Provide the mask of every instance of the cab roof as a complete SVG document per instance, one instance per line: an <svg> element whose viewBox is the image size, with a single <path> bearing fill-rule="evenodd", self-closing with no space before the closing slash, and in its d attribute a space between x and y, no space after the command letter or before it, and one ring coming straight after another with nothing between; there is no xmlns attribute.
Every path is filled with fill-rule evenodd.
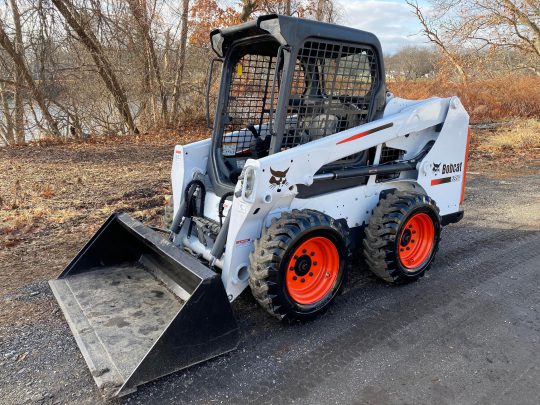
<svg viewBox="0 0 540 405"><path fill-rule="evenodd" d="M340 42L356 43L370 45L382 56L381 46L377 37L372 33L348 27L306 19L274 14L259 16L256 20L229 27L213 30L210 35L212 49L220 57L224 56L235 41L248 38L270 36L282 45L288 45L299 49L306 39L315 37Z"/></svg>

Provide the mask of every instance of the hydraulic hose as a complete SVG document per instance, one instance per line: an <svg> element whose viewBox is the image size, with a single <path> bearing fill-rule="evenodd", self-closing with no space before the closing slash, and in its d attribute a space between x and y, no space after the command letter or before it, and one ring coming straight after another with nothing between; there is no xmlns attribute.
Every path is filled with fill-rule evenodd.
<svg viewBox="0 0 540 405"><path fill-rule="evenodd" d="M196 189L200 190L200 208L197 216L204 216L204 207L206 190L204 184L201 180L195 179L190 181L186 187L184 193L184 197L183 201L174 217L169 237L170 242L174 239L174 235L178 233L181 227L184 218L188 216L192 216L193 212L191 212L192 208L192 202Z"/></svg>
<svg viewBox="0 0 540 405"><path fill-rule="evenodd" d="M227 238L228 231L230 220L231 215L231 211L229 210L224 222L217 237L211 250L211 254L214 258L219 259L222 255L224 251Z"/></svg>
<svg viewBox="0 0 540 405"><path fill-rule="evenodd" d="M234 193L232 192L226 192L221 198L219 202L218 209L218 214L220 225L221 226L223 226L223 220L224 214L223 216L224 208L224 204L225 202L228 197L233 196Z"/></svg>

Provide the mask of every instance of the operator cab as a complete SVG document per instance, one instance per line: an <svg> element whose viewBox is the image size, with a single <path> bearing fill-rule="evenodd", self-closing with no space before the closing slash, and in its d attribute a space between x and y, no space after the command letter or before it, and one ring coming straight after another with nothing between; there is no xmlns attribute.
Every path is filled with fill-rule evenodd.
<svg viewBox="0 0 540 405"><path fill-rule="evenodd" d="M208 171L216 193L221 195L233 189L248 158L258 159L368 122L382 115L385 101L385 91L381 49L378 39L371 33L326 23L275 15L268 15L241 25L211 32L212 48L223 61L222 75L213 129L212 151ZM366 151L332 163L320 170L335 170L365 165L369 157ZM333 187L344 187L333 181Z"/></svg>

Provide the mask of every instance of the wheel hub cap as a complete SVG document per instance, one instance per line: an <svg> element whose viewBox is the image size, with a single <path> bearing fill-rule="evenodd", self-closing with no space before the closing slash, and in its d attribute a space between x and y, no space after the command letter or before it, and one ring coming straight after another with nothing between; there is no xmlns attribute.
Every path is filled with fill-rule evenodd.
<svg viewBox="0 0 540 405"><path fill-rule="evenodd" d="M418 213L410 217L405 224L399 238L398 256L403 266L410 271L416 271L420 266L424 264L431 254L435 243L435 229L433 221L429 215L425 213Z"/></svg>
<svg viewBox="0 0 540 405"><path fill-rule="evenodd" d="M295 266L295 272L297 276L304 276L309 273L310 268L311 270L312 264L311 260L309 256L304 254L297 259Z"/></svg>

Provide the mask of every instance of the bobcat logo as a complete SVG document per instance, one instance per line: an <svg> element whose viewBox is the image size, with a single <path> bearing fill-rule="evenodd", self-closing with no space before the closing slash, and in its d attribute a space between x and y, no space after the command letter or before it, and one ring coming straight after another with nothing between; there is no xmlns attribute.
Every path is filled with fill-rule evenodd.
<svg viewBox="0 0 540 405"><path fill-rule="evenodd" d="M281 192L281 188L282 186L286 186L288 183L286 177L287 172L291 168L287 168L285 171L278 171L271 168L270 167L270 171L272 175L269 181L270 185L272 189L277 187L277 192Z"/></svg>
<svg viewBox="0 0 540 405"><path fill-rule="evenodd" d="M442 162L438 164L435 164L434 162L433 167L433 172L435 172L436 173L440 171L440 167Z"/></svg>

